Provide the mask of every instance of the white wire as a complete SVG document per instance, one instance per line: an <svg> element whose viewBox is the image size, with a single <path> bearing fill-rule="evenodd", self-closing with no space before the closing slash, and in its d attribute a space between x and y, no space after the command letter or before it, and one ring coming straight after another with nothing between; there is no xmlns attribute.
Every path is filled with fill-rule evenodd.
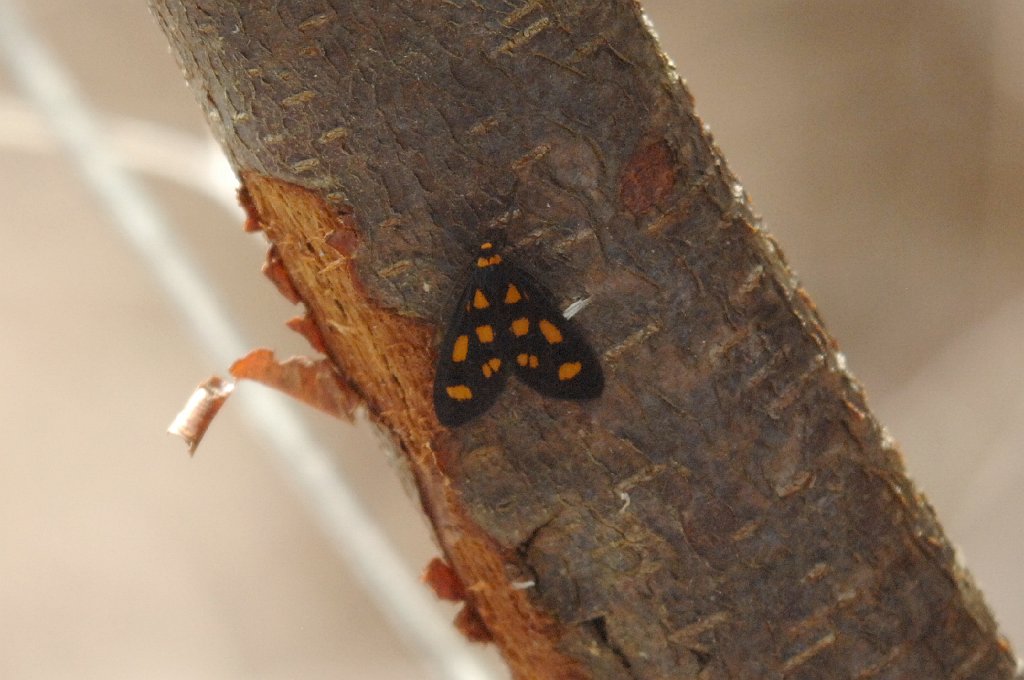
<svg viewBox="0 0 1024 680"><path fill-rule="evenodd" d="M160 211L109 150L105 132L73 86L72 79L29 28L12 2L0 0L0 49L16 82L45 118L64 149L113 218L114 224L139 252L200 343L218 365L227 366L248 348L191 259L178 243ZM494 677L468 650L466 644L440 615L427 592L406 569L394 548L356 500L355 495L325 449L316 443L290 407L280 397L264 390L237 396L251 425L269 445L282 469L311 508L337 553L345 559L391 624L438 677L459 680L478 680Z"/></svg>
<svg viewBox="0 0 1024 680"><path fill-rule="evenodd" d="M171 181L202 195L219 205L237 219L245 216L234 195L237 179L227 160L212 137L200 137L148 121L124 117L100 116L104 122L105 144L118 166L136 173L140 172ZM41 115L20 97L0 93L0 148L40 153L60 153L62 149Z"/></svg>

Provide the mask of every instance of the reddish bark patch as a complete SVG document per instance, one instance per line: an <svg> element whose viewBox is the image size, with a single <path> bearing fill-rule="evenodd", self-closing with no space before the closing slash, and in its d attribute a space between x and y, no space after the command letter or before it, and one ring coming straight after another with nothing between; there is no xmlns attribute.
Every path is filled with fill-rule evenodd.
<svg viewBox="0 0 1024 680"><path fill-rule="evenodd" d="M453 569L441 558L434 558L427 566L422 577L423 581L432 588L439 599L449 601L464 603L454 620L455 627L469 640L475 642L488 642L493 641L493 635L471 602L467 600L465 587Z"/></svg>
<svg viewBox="0 0 1024 680"><path fill-rule="evenodd" d="M286 322L287 327L303 336L314 350L319 353L325 355L327 352L323 337L319 328L307 311L306 315L294 317Z"/></svg>
<svg viewBox="0 0 1024 680"><path fill-rule="evenodd" d="M339 227L328 234L325 240L326 243L337 251L346 258L352 257L359 243L359 236L354 216L350 214L341 214L338 219Z"/></svg>
<svg viewBox="0 0 1024 680"><path fill-rule="evenodd" d="M489 642L493 641L493 635L484 622L475 608L467 602L456 616L454 622L457 629L469 640L475 642Z"/></svg>
<svg viewBox="0 0 1024 680"><path fill-rule="evenodd" d="M240 205L244 210L246 217L243 227L244 232L251 233L261 231L262 228L259 220L259 216L248 190L244 185L237 190L237 199Z"/></svg>
<svg viewBox="0 0 1024 680"><path fill-rule="evenodd" d="M278 361L271 350L260 348L252 351L231 365L230 372L237 379L249 379L276 389L296 399L336 417L350 420L356 407L362 404L362 399L341 380L330 361L326 359L314 360L304 357L293 357L283 362Z"/></svg>
<svg viewBox="0 0 1024 680"><path fill-rule="evenodd" d="M620 200L623 206L634 215L644 214L665 198L671 191L675 183L675 177L672 152L665 141L659 141L644 148L633 155L627 163L620 179Z"/></svg>
<svg viewBox="0 0 1024 680"><path fill-rule="evenodd" d="M463 584L454 571L443 559L434 557L423 572L422 579L434 592L439 599L449 601L458 602L465 601L465 590Z"/></svg>
<svg viewBox="0 0 1024 680"><path fill-rule="evenodd" d="M301 299L291 280L290 276L284 266L281 258L276 246L271 246L268 250L265 263L262 268L262 272L275 286L280 293L290 302L294 304L298 303Z"/></svg>

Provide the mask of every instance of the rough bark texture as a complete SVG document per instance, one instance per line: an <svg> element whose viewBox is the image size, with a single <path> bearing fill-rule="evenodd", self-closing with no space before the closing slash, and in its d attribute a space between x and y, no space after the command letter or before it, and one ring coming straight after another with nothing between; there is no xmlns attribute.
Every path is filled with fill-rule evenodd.
<svg viewBox="0 0 1024 680"><path fill-rule="evenodd" d="M1010 678L1013 657L924 500L907 479L898 456L770 238L757 227L739 187L694 113L690 96L660 53L634 2L452 0L448 2L151 0L160 22L249 194L252 212L272 243L343 377L406 456L443 550L518 678ZM564 303L589 296L592 302L576 318L602 357L607 386L602 399L584 404L545 400L515 381L487 415L451 432L437 425L429 398L437 338L481 231L502 228L511 254Z"/></svg>

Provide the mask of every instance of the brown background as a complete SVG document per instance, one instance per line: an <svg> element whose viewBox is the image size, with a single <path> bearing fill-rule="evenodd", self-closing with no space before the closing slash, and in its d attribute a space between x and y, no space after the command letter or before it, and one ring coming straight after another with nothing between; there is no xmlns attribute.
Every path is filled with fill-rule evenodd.
<svg viewBox="0 0 1024 680"><path fill-rule="evenodd" d="M226 368L207 359L134 251L112 229L109 217L0 68L0 222L4 274L0 304L0 678L418 678L420 668L334 554L235 406L229 403L194 460L163 430L198 380ZM1017 0L982 2L650 1L646 7L723 151L836 335L878 414L904 449L911 474L926 491L1017 649L1024 648L1024 581L1018 575L1024 552L1024 357L1024 236L1020 216L1024 210L1024 6ZM280 324L295 313L257 273L263 256L257 237L241 234L239 216L171 177L200 156L160 136L170 129L201 143L205 124L143 3L109 0L75 3L47 0L31 3L31 25L60 56L90 103L113 123L111 133L130 162L151 168L140 175L204 268L249 342L289 353L306 351ZM435 553L428 534L367 427L347 427L308 412L311 424L339 455L369 508L416 571ZM159 126L140 130L125 121Z"/></svg>

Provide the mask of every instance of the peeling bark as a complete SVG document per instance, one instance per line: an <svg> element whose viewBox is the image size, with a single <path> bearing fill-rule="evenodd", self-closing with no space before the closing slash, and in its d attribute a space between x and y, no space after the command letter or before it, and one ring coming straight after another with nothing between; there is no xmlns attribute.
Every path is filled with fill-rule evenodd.
<svg viewBox="0 0 1024 680"><path fill-rule="evenodd" d="M895 451L771 238L759 229L741 189L693 111L692 102L630 1L423 2L151 0L155 13L243 183L251 217L273 243L276 281L302 299L338 372L409 461L427 514L468 600L519 678L1011 678L1014 658L923 497L913 488ZM583 404L546 400L514 381L487 415L451 432L437 424L430 400L436 341L481 232L502 229L510 252L564 304L589 297L592 303L575 317L602 358L607 382L603 398Z"/></svg>

